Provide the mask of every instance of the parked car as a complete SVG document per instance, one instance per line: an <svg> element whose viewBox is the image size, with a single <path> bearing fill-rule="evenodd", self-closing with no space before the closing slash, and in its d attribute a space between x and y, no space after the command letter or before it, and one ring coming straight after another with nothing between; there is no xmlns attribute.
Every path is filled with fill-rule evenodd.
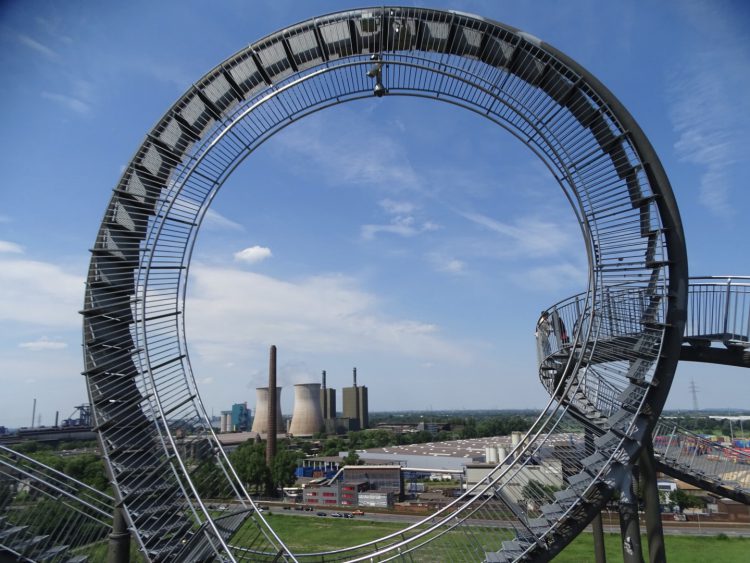
<svg viewBox="0 0 750 563"><path fill-rule="evenodd" d="M285 505L281 508L284 510L291 510L291 507L287 505Z"/></svg>
<svg viewBox="0 0 750 563"><path fill-rule="evenodd" d="M310 512L312 512L314 510L313 507L307 507L303 510Z"/></svg>
<svg viewBox="0 0 750 563"><path fill-rule="evenodd" d="M340 518L344 516L341 513L335 512L330 514L333 517Z"/></svg>
<svg viewBox="0 0 750 563"><path fill-rule="evenodd" d="M352 515L355 516L359 515L360 516L365 514L364 511L358 509L351 512Z"/></svg>
<svg viewBox="0 0 750 563"><path fill-rule="evenodd" d="M355 516L351 513L343 513L343 517L348 518L352 518Z"/></svg>
<svg viewBox="0 0 750 563"><path fill-rule="evenodd" d="M327 516L327 513L323 512L317 512L316 515L319 516L323 517Z"/></svg>

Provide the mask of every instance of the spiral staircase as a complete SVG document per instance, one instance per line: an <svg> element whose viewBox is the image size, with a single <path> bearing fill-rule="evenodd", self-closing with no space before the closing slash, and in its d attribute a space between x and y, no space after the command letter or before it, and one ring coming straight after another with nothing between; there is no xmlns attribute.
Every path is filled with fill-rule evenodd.
<svg viewBox="0 0 750 563"><path fill-rule="evenodd" d="M626 487L645 438L661 428L657 423L678 361L686 346L708 360L719 332L705 331L683 344L688 302L687 258L679 212L666 175L650 143L626 109L597 79L557 49L520 30L473 15L419 8L379 7L335 13L301 22L255 42L218 65L188 89L147 134L115 187L93 247L83 310L85 375L97 431L114 490L114 503L124 515L142 556L150 561L548 561L588 525L616 490ZM280 129L321 109L359 99L399 95L442 101L480 114L518 138L545 163L567 197L581 232L590 267L587 292L552 307L537 325L540 377L551 396L545 409L507 459L465 494L431 516L375 541L325 553L292 553L264 518L229 462L210 425L191 370L184 325L185 289L195 237L211 201L233 170ZM595 434L579 448L559 442L559 435L582 423ZM218 516L204 499L219 495L235 497L234 509ZM562 474L549 473L541 461L554 451L566 468ZM671 443L658 458L667 465L675 451ZM725 348L743 347L741 338L729 338Z"/></svg>

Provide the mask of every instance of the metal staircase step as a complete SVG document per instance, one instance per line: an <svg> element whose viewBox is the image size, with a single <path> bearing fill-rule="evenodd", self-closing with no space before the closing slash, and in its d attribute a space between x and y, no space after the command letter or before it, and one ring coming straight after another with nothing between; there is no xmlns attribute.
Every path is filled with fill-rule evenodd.
<svg viewBox="0 0 750 563"><path fill-rule="evenodd" d="M581 462L585 470L592 476L596 476L603 467L607 463L608 459L598 452L594 452L593 454L582 459Z"/></svg>
<svg viewBox="0 0 750 563"><path fill-rule="evenodd" d="M578 494L582 495L583 493L588 487L592 480L591 476L585 472L581 472L572 476L567 479L571 489L575 490Z"/></svg>
<svg viewBox="0 0 750 563"><path fill-rule="evenodd" d="M538 518L531 518L527 519L527 526L533 533L538 535L546 531L550 526L550 522L547 518L542 517Z"/></svg>

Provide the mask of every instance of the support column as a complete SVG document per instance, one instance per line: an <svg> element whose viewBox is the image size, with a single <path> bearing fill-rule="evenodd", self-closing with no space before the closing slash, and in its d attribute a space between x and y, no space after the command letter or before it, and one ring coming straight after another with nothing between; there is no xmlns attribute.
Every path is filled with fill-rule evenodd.
<svg viewBox="0 0 750 563"><path fill-rule="evenodd" d="M643 563L639 524L638 505L637 497L633 489L633 468L629 467L623 480L619 508L621 535L622 541L623 563Z"/></svg>
<svg viewBox="0 0 750 563"><path fill-rule="evenodd" d="M650 563L666 563L666 556L659 497L653 451L652 437L649 435L641 452L639 463L640 467L640 476L642 480L645 505L646 527L648 542L649 559Z"/></svg>
<svg viewBox="0 0 750 563"><path fill-rule="evenodd" d="M592 527L595 559L595 563L606 563L606 553L604 539L602 516L600 511L594 518L591 523ZM593 435L591 429L586 428L584 433L586 454L587 455L594 451Z"/></svg>
<svg viewBox="0 0 750 563"><path fill-rule="evenodd" d="M107 563L128 563L130 559L130 534L127 528L127 523L121 508L115 507L113 515L113 524L112 531L109 535L107 558Z"/></svg>
<svg viewBox="0 0 750 563"><path fill-rule="evenodd" d="M594 546L595 563L606 563L606 554L603 529L603 525L601 513L598 513L592 521L592 526Z"/></svg>

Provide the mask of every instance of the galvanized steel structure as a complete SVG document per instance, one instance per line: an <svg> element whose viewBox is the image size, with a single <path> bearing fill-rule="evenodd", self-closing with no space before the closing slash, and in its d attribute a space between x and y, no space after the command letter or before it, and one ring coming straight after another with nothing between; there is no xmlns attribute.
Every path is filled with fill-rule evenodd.
<svg viewBox="0 0 750 563"><path fill-rule="evenodd" d="M115 188L92 251L84 308L85 373L96 423L117 496L143 552L150 560L356 561L409 560L548 560L580 532L622 482L662 409L679 356L687 303L687 260L680 218L669 183L653 148L628 112L597 79L559 51L530 35L500 23L462 13L399 7L381 7L337 13L309 20L266 37L235 54L198 80L149 132ZM254 505L214 435L199 396L186 347L184 321L185 288L194 240L210 203L230 173L264 141L289 124L321 109L348 101L386 94L412 96L447 102L484 116L524 142L548 167L568 199L580 228L589 263L589 284L583 299L551 309L538 322L540 376L553 397L525 439L511 453L514 463L500 466L483 482L428 519L375 542L325 554L291 554ZM563 491L542 490L522 504L506 493L521 468L537 463L535 456L572 413L578 417L579 394L595 405L603 404L600 436L593 440L578 474L566 476ZM217 518L201 498L220 493L234 495L240 507Z"/></svg>

